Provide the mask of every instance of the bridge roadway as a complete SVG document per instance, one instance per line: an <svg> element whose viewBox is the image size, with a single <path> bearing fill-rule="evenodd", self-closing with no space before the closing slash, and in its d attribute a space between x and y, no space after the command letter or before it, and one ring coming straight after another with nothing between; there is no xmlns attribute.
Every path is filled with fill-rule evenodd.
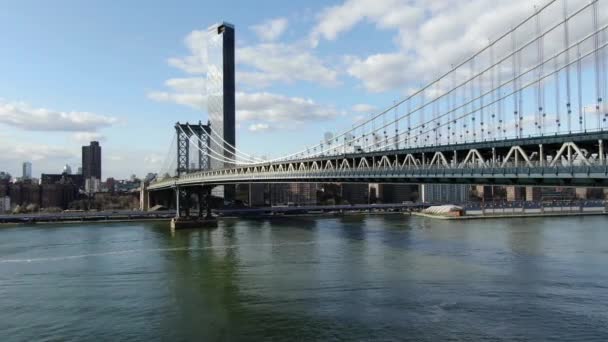
<svg viewBox="0 0 608 342"><path fill-rule="evenodd" d="M248 165L239 165L226 169L196 172L184 174L179 177L164 179L151 184L147 190L153 191L179 187L244 183L340 182L347 183L361 182L370 183L441 183L555 186L608 186L608 166L606 162L605 141L608 141L608 131L597 131L566 134L474 142L451 145L430 146L323 156Z"/></svg>

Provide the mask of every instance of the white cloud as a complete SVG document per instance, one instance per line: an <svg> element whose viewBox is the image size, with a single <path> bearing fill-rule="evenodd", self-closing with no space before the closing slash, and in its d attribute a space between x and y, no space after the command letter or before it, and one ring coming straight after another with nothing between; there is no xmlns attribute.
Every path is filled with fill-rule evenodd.
<svg viewBox="0 0 608 342"><path fill-rule="evenodd" d="M72 139L76 142L80 144L87 144L92 141L105 141L105 136L99 133L95 132L77 132L72 135Z"/></svg>
<svg viewBox="0 0 608 342"><path fill-rule="evenodd" d="M156 166L161 165L164 161L164 160L163 156L156 154L149 154L144 157L144 162L149 165L152 166Z"/></svg>
<svg viewBox="0 0 608 342"><path fill-rule="evenodd" d="M311 99L298 97L292 97L266 92L249 93L236 92L236 116L238 122L252 122L250 121L269 123L286 122L293 123L316 122L320 120L326 120L335 118L343 113L335 108L317 103ZM206 97L200 83L197 79L180 79L179 83L168 80L166 83L170 91L148 93L148 98L160 102L170 102L206 111Z"/></svg>
<svg viewBox="0 0 608 342"><path fill-rule="evenodd" d="M277 18L275 19L269 20L261 24L253 26L251 28L261 40L268 41L275 41L284 33L287 28L288 24L288 20L285 18Z"/></svg>
<svg viewBox="0 0 608 342"><path fill-rule="evenodd" d="M168 64L184 71L190 74L204 74L207 70L208 58L206 48L207 50L208 38L208 32L203 30L196 30L189 33L188 36L184 39L184 43L190 52L190 55L185 57L176 57L168 59Z"/></svg>
<svg viewBox="0 0 608 342"><path fill-rule="evenodd" d="M366 104L354 104L356 105L352 106L352 110L359 113L368 113L376 110L376 107L372 105Z"/></svg>
<svg viewBox="0 0 608 342"><path fill-rule="evenodd" d="M382 1L372 0L347 0L342 4L325 8L318 17L318 22L310 36L312 44L316 46L321 38L329 40L334 40L341 34L348 31L362 21L366 20L375 23L378 28L386 29L389 28L400 28L414 26L421 20L424 14L424 10L416 5L404 0L386 0Z"/></svg>
<svg viewBox="0 0 608 342"><path fill-rule="evenodd" d="M236 59L237 63L253 69L254 71L247 71L237 72L237 79L241 82L254 87L263 87L276 82L291 83L298 81L304 81L329 86L338 84L338 73L324 64L312 51L301 45L277 43L265 43L257 45L244 47L237 50ZM254 79L251 79L252 75L256 75ZM239 75L243 73L244 77Z"/></svg>
<svg viewBox="0 0 608 342"><path fill-rule="evenodd" d="M534 6L546 4L548 0L531 1L527 0L498 1L478 0L387 0L383 1L367 0L346 0L340 4L325 8L318 17L315 27L311 30L310 37L313 45L322 40L334 40L361 23L370 23L383 30L392 30L395 50L391 52L373 53L366 55L345 58L346 69L349 75L360 81L369 92L379 92L394 90L401 92L410 87L416 88L436 78L441 73L450 69L450 65L458 63L487 45L489 40L497 38L509 28L520 22L534 12ZM542 14L541 20L543 27L547 27L561 19L561 5L559 1ZM545 38L545 56L550 55L560 47L560 31ZM535 29L534 20L532 23L521 28L518 37L519 41L528 40ZM531 49L523 57L524 66L535 62L535 49ZM510 47L510 40L504 44L497 45L494 52L496 56L503 55ZM571 12L585 4L584 0L570 0L568 5ZM571 40L581 35L583 25L572 25ZM600 20L603 24L608 19L608 14L601 14ZM489 53L485 53L482 57L485 64L489 59Z"/></svg>
<svg viewBox="0 0 608 342"><path fill-rule="evenodd" d="M412 69L412 62L408 56L400 53L395 53L391 54L380 54L372 55L364 59L355 57L349 58L349 62L348 73L352 76L361 80L368 91L375 92L380 92L396 88L404 85L411 80L414 80L416 71Z"/></svg>
<svg viewBox="0 0 608 342"><path fill-rule="evenodd" d="M206 96L202 93L180 93L162 92L156 91L148 93L148 98L158 102L170 102L191 107L197 109L206 110Z"/></svg>
<svg viewBox="0 0 608 342"><path fill-rule="evenodd" d="M88 112L80 112L74 111L66 112L58 111L42 108L34 108L25 103L19 102L8 102L0 99L0 123L26 130L39 131L94 131L101 128L110 126L118 121L116 118L96 114Z"/></svg>
<svg viewBox="0 0 608 342"><path fill-rule="evenodd" d="M244 121L285 122L293 124L307 122L317 122L320 120L326 120L334 118L342 114L342 113L333 107L320 105L310 99L295 97L289 97L281 95L263 92L250 94L246 93L236 93L237 113L237 119Z"/></svg>
<svg viewBox="0 0 608 342"><path fill-rule="evenodd" d="M254 132L264 132L269 130L271 126L265 123L254 123L256 124L251 124L248 128L249 131Z"/></svg>
<svg viewBox="0 0 608 342"><path fill-rule="evenodd" d="M299 81L303 81L320 84L326 86L332 86L338 84L338 73L317 56L306 44L291 44L267 42L255 45L238 46L235 54L237 66L236 75L238 84L246 85L251 88L256 89L267 87L275 83L293 83ZM189 55L182 57L175 57L168 60L169 65L182 70L191 75L204 75L207 71L208 60L207 49L209 36L206 31L193 31L185 38L185 44L189 51ZM167 81L180 82L180 78Z"/></svg>

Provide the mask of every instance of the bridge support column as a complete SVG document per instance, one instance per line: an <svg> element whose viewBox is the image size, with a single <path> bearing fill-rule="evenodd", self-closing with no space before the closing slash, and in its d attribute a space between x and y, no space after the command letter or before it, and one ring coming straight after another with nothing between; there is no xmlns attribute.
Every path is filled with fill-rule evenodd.
<svg viewBox="0 0 608 342"><path fill-rule="evenodd" d="M179 186L176 186L175 192L176 196L176 218L178 218L181 216L180 213L180 191Z"/></svg>
<svg viewBox="0 0 608 342"><path fill-rule="evenodd" d="M143 211L148 211L150 206L150 193L147 188L146 184L142 182L142 184L140 190L140 210Z"/></svg>
<svg viewBox="0 0 608 342"><path fill-rule="evenodd" d="M492 166L493 168L496 164L496 149L494 148L492 148Z"/></svg>
<svg viewBox="0 0 608 342"><path fill-rule="evenodd" d="M598 141L599 145L599 156L600 164L603 165L605 164L605 157L603 145L603 140L601 139Z"/></svg>
<svg viewBox="0 0 608 342"><path fill-rule="evenodd" d="M544 167L545 159L543 148L543 145L541 144L539 144L539 157L540 167Z"/></svg>

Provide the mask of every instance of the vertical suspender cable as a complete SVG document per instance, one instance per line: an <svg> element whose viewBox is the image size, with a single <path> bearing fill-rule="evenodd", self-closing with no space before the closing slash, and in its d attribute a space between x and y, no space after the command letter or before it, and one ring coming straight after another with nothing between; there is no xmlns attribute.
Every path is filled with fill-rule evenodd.
<svg viewBox="0 0 608 342"><path fill-rule="evenodd" d="M518 119L519 115L518 114L518 98L517 77L518 73L517 66L517 51L512 57L512 63L513 81L512 85L513 89L513 103L514 123L514 127L516 131L516 137L518 134L519 128ZM515 32L511 33L512 43L512 47L513 51L516 51L516 41Z"/></svg>
<svg viewBox="0 0 608 342"><path fill-rule="evenodd" d="M556 71L555 76L555 100L556 120L555 118L556 126L556 132L560 132L561 122L561 118L559 105L560 101L560 84L559 69L559 65L558 56L556 56L554 60L554 66Z"/></svg>
<svg viewBox="0 0 608 342"><path fill-rule="evenodd" d="M581 59L580 42L577 46L577 82L578 96L579 118L579 130L582 131L582 130L586 131L586 123L584 119L585 116L582 95L583 97L582 90L582 74Z"/></svg>
<svg viewBox="0 0 608 342"><path fill-rule="evenodd" d="M596 105L597 123L597 127L598 131L601 127L600 111L600 107L602 102L601 94L600 75L600 63L599 59L600 55L598 50L600 37L599 33L594 36L594 48L595 50L594 55L595 77L596 98L597 100ZM593 16L593 28L596 32L598 28L598 10L597 1L592 4Z"/></svg>
<svg viewBox="0 0 608 342"><path fill-rule="evenodd" d="M570 58L570 51L565 52L565 59L566 67L565 71L566 79L566 93L567 125L567 131L571 133L571 112L572 114L571 105L571 101L570 78L570 69L569 64ZM568 4L567 0L563 0L563 7L564 29L564 46L567 47L569 46L569 34L568 11Z"/></svg>

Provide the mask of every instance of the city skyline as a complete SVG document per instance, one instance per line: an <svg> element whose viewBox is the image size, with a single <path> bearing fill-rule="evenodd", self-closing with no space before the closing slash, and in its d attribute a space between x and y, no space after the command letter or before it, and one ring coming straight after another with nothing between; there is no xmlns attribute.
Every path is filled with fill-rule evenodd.
<svg viewBox="0 0 608 342"><path fill-rule="evenodd" d="M0 166L15 176L22 161L31 159L37 166L37 173L53 172L66 164L77 165L80 144L97 139L107 147L102 162L109 177L125 178L132 173L141 174L157 170L164 160L174 121L207 120L200 75L204 60L200 54L201 44L205 43L200 34L211 24L225 20L235 24L237 35L237 146L245 146L248 152L270 151L274 154L293 152L303 143L313 144L322 139L323 133L349 127L374 111L385 107L454 62L476 50L505 27L532 12L536 2L520 1L496 4L485 1L463 1L451 10L451 2L393 1L378 5L373 2L351 0L331 2L309 2L306 8L271 1L255 4L224 3L209 9L200 4L186 2L169 8L127 7L98 2L93 4L41 4L35 7L24 3L6 4L0 18L0 28L12 34L3 38L7 53L0 65L4 80L0 85ZM433 51L453 50L457 45L460 52L441 57ZM172 25L158 25L158 17L166 18ZM45 29L27 26L24 22L35 22ZM76 26L86 27L88 35L72 28ZM580 1L572 0L569 5L576 6ZM116 25L116 12L122 20ZM57 14L51 21L48 12ZM337 21L343 15L349 20ZM250 13L265 13L255 17ZM145 130L145 135L133 133Z"/></svg>

